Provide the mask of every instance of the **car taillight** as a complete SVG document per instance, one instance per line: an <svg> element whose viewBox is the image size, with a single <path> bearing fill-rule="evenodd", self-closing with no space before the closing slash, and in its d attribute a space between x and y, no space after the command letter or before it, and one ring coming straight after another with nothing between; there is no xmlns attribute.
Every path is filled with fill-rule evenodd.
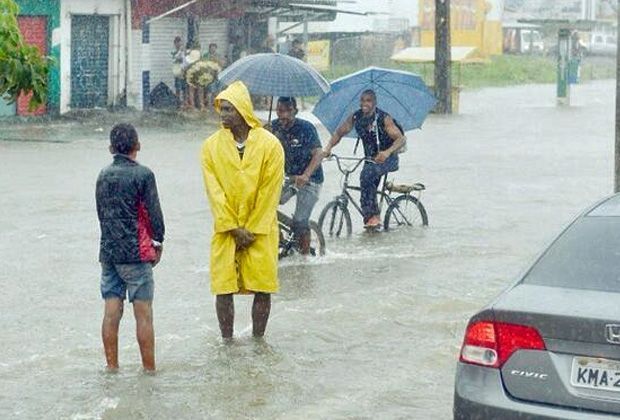
<svg viewBox="0 0 620 420"><path fill-rule="evenodd" d="M468 325L460 355L460 361L467 363L497 368L501 367L516 350L523 349L545 350L545 344L538 331L532 327L515 324L486 321L477 321Z"/></svg>

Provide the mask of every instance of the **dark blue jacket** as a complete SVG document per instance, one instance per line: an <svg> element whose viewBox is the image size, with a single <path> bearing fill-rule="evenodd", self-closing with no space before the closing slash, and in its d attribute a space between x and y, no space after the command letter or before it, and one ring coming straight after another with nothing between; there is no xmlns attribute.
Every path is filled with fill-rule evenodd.
<svg viewBox="0 0 620 420"><path fill-rule="evenodd" d="M155 177L150 169L141 165L124 155L115 155L113 163L102 170L99 175L96 186L96 202L101 231L99 261L110 263L133 263L153 261L155 257L155 249L152 241L163 242L165 229L163 217L159 201Z"/></svg>

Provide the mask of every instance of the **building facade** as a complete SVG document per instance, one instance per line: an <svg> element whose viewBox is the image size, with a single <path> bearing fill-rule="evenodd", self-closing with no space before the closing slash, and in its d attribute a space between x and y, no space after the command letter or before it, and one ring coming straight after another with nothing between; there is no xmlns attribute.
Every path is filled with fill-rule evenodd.
<svg viewBox="0 0 620 420"><path fill-rule="evenodd" d="M60 17L60 112L64 113L71 110L81 109L105 108L123 105L124 101L123 97L127 84L127 48L130 43L127 17L130 12L128 1L120 0L61 0Z"/></svg>
<svg viewBox="0 0 620 420"><path fill-rule="evenodd" d="M31 112L28 108L28 103L31 95L21 95L15 103L9 104L0 98L0 116L19 116L42 115L49 112L58 113L60 100L60 47L59 43L60 27L60 0L16 0L19 9L18 24L25 42L35 46L43 54L52 57L53 61L48 78L49 89L48 94L48 103Z"/></svg>
<svg viewBox="0 0 620 420"><path fill-rule="evenodd" d="M48 103L33 112L28 110L28 96L21 96L15 105L0 101L0 116L19 115L63 114L74 110L91 109L106 109L127 106L141 110L148 107L150 93L160 82L174 90L172 67L173 40L179 35L185 44L190 39L199 41L204 54L210 43L218 44L218 52L230 62L237 58L240 51L250 53L258 51L267 40L267 27L270 14L310 0L292 2L288 0L211 0L188 4L188 0L16 0L20 10L18 18L20 29L26 42L36 46L42 53L54 58L49 78Z"/></svg>

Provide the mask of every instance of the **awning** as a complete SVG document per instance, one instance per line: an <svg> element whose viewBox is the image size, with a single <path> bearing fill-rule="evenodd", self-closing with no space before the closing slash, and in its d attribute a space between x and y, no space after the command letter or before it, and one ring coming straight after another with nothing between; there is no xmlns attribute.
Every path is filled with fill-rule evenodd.
<svg viewBox="0 0 620 420"><path fill-rule="evenodd" d="M502 28L505 29L536 29L540 28L540 25L539 25L528 23L519 22L515 21L516 22L503 22L502 24Z"/></svg>
<svg viewBox="0 0 620 420"><path fill-rule="evenodd" d="M246 4L249 0L240 1L218 0L213 0L209 1L203 0L134 0L132 3L132 19L134 28L140 28L142 17L149 17L145 23L151 23L168 16L186 16L190 14L203 17L222 18L228 18L237 17L243 15Z"/></svg>
<svg viewBox="0 0 620 420"><path fill-rule="evenodd" d="M435 47L409 47L391 56L391 60L402 63L432 63L435 59ZM476 47L451 47L451 61L453 62L465 64L476 63L486 63L490 60L480 57Z"/></svg>
<svg viewBox="0 0 620 420"><path fill-rule="evenodd" d="M297 22L305 20L310 21L333 21L336 17L336 13L346 13L335 7L337 3L333 0L195 0L134 0L139 7L135 7L137 12L150 18L146 23L151 23L167 16L190 13L199 16L222 17L238 17L244 14L255 14L267 17L277 17L280 22L290 21ZM346 12L363 15L365 13Z"/></svg>
<svg viewBox="0 0 620 420"><path fill-rule="evenodd" d="M271 17L277 17L279 22L329 22L335 20L337 13L347 13L359 15L365 15L365 13L355 11L351 12L337 8L337 2L334 0L252 0L252 6L246 10L249 13L254 13Z"/></svg>

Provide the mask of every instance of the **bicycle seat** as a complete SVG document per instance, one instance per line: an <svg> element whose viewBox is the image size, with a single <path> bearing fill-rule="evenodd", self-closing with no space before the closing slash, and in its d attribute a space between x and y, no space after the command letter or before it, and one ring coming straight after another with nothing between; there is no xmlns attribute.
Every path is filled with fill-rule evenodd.
<svg viewBox="0 0 620 420"><path fill-rule="evenodd" d="M409 193L413 191L420 191L425 190L425 186L420 183L414 183L413 185L403 184L395 184L389 180L386 184L386 188L388 191L400 193L405 193L403 194Z"/></svg>

